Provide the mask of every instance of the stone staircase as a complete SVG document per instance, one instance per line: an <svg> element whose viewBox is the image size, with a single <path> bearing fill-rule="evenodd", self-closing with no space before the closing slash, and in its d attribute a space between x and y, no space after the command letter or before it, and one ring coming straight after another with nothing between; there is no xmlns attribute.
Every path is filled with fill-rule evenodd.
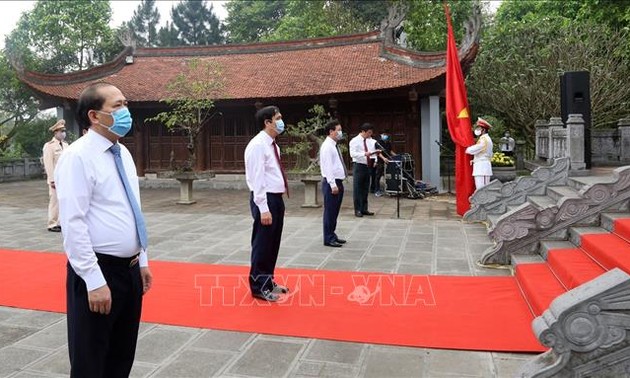
<svg viewBox="0 0 630 378"><path fill-rule="evenodd" d="M513 256L512 263L519 286L534 315L539 316L547 309L553 300L566 292L598 277L607 271L618 268L630 274L630 212L624 213L601 213L601 227L570 227L568 232L569 236L569 241L541 241L541 254L528 256L518 255Z"/></svg>
<svg viewBox="0 0 630 378"><path fill-rule="evenodd" d="M541 255L541 242L569 240L569 229L575 227L600 226L600 213L605 212L624 212L629 210L630 198L630 166L617 168L608 176L598 176L568 177L568 167L557 161L553 166L540 168L532 173L532 178L522 177L511 183L501 184L495 181L482 193L476 192L472 199L473 207L464 215L464 220L480 220L486 222L489 236L495 244L484 252L479 262L483 265L499 264L507 266L515 255ZM494 197L492 201L487 201L489 197ZM530 180L521 183L525 178ZM542 176L540 170L544 170Z"/></svg>
<svg viewBox="0 0 630 378"><path fill-rule="evenodd" d="M569 177L569 163L559 158L551 166L538 168L530 175L502 185L496 181L474 194L471 200L471 210L464 215L465 220L485 222L494 245L484 252L480 260L481 265L500 264L513 266L517 283L535 319L531 325L535 335L549 350L527 362L521 369L519 377L593 377L630 376L630 166L621 167L604 176Z"/></svg>

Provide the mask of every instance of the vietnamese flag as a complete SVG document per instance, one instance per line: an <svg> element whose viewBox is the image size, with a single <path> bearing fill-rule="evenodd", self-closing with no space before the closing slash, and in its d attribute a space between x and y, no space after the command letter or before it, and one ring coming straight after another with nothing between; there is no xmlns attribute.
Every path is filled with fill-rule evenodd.
<svg viewBox="0 0 630 378"><path fill-rule="evenodd" d="M462 215L470 208L469 198L474 192L474 181L472 175L471 156L465 153L465 149L475 143L471 130L471 123L467 99L467 93L452 28L448 5L444 3L447 26L446 82L446 117L449 131L451 138L455 144L455 181L457 214Z"/></svg>

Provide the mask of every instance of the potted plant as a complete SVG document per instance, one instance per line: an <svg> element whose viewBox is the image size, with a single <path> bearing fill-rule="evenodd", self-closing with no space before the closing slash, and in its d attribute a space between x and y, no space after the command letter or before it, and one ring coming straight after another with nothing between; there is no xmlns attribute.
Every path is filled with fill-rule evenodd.
<svg viewBox="0 0 630 378"><path fill-rule="evenodd" d="M491 162L493 174L494 178L495 178L502 182L506 182L514 180L516 178L516 174L515 163L513 158L508 156L501 152L495 152L492 157Z"/></svg>
<svg viewBox="0 0 630 378"><path fill-rule="evenodd" d="M157 121L163 123L170 132L182 132L186 138L186 147L188 151L188 158L180 165L173 167L173 171L170 176L180 181L180 200L176 203L183 204L191 204L196 202L192 200L192 184L195 179L214 177L213 172L197 170L197 159L198 139L201 133L213 117L220 113L215 110L215 99L223 96L224 84L222 77L222 69L218 63L210 61L202 61L198 59L190 59L185 62L185 69L169 81L166 87L168 95L160 101L168 106L170 110L159 113L154 117L147 119L151 121Z"/></svg>

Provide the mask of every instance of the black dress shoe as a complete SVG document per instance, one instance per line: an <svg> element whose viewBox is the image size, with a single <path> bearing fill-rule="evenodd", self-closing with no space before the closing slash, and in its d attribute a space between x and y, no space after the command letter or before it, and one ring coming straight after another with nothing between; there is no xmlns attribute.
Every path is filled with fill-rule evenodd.
<svg viewBox="0 0 630 378"><path fill-rule="evenodd" d="M337 243L344 244L347 242L346 240L337 238L336 241Z"/></svg>
<svg viewBox="0 0 630 378"><path fill-rule="evenodd" d="M324 243L325 246L334 247L342 247L343 244L340 243L336 241L335 241L328 243Z"/></svg>
<svg viewBox="0 0 630 378"><path fill-rule="evenodd" d="M48 228L48 231L53 232L61 232L61 226L55 226Z"/></svg>
<svg viewBox="0 0 630 378"><path fill-rule="evenodd" d="M355 216L358 217L363 217L363 213L357 211L356 213L355 211Z"/></svg>
<svg viewBox="0 0 630 378"><path fill-rule="evenodd" d="M275 294L285 294L289 292L289 288L285 286L277 284L278 283L273 282L273 288L272 293Z"/></svg>
<svg viewBox="0 0 630 378"><path fill-rule="evenodd" d="M261 292L256 292L252 293L252 296L256 298L264 300L270 302L275 302L279 300L280 296L271 292L273 291L268 290L264 290Z"/></svg>
<svg viewBox="0 0 630 378"><path fill-rule="evenodd" d="M374 213L369 211L365 211L361 213L364 215L369 216L373 216L374 214Z"/></svg>

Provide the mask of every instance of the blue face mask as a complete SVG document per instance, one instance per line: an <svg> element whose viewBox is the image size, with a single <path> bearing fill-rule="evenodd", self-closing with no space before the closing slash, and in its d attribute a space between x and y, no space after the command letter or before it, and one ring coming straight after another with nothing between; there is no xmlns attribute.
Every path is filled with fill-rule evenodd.
<svg viewBox="0 0 630 378"><path fill-rule="evenodd" d="M123 107L111 113L104 112L100 111L99 112L111 115L114 121L114 123L109 127L105 125L101 124L102 126L107 127L109 131L116 135L120 137L124 137L131 129L132 125L132 119L129 111L127 107Z"/></svg>
<svg viewBox="0 0 630 378"><path fill-rule="evenodd" d="M381 137L382 140L384 141L388 141L389 139L389 135L382 134Z"/></svg>
<svg viewBox="0 0 630 378"><path fill-rule="evenodd" d="M283 133L285 129L285 125L282 119L280 119L275 121L275 126L278 133L278 134L282 134Z"/></svg>

